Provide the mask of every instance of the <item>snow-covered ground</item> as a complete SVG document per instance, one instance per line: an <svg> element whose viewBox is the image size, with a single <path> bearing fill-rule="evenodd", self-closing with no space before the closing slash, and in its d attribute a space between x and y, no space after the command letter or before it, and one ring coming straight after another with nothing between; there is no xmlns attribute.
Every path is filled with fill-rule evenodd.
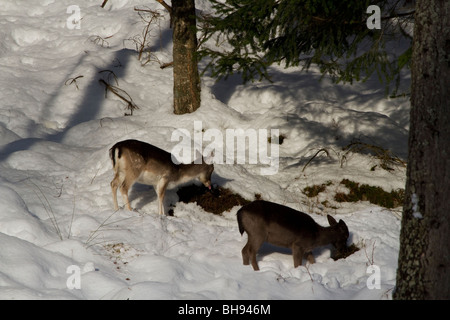
<svg viewBox="0 0 450 320"><path fill-rule="evenodd" d="M155 0L110 0L102 10L100 1L88 1L56 0L16 1L0 0L0 249L0 299L390 299L394 288L399 244L400 210L389 210L366 202L338 203L333 200L334 193L345 189L338 183L344 178L381 187L387 191L405 187L405 169L398 165L393 172L381 169L378 160L369 155L345 153L341 148L354 139L381 146L401 157L406 156L409 103L406 98L386 99L383 85L371 80L363 84L336 85L313 69L307 74L295 69L271 68L274 81L242 85L237 75L219 83L205 75L202 80L202 106L196 113L179 116L172 113L172 68L161 69L156 60L171 62L171 36L168 16ZM110 187L113 172L108 150L115 142L128 138L143 140L169 151L178 143L170 139L176 129L186 129L194 138L194 121L200 121L205 133L209 128L226 134L226 129L277 129L285 138L279 149L279 166L276 175L260 175L263 164L216 164L212 179L214 184L229 188L251 200L258 193L265 199L308 212L320 225L327 225L325 214L330 214L346 222L350 230L349 242L362 248L345 259L332 260L329 247L315 250L316 264L294 268L292 256L284 250L267 246L258 255L260 272L242 264L241 251L247 237L239 234L236 219L238 206L220 216L207 213L197 205L180 203L175 190L167 191L165 204L176 204L173 216L159 217L156 195L151 187L136 185L129 194L135 211L114 211ZM141 36L144 25L134 10L136 6L157 9L166 17L153 29L151 39L152 61L143 66L130 39ZM139 108L132 116L124 116L126 104L109 91L106 96L101 78L127 92ZM329 186L316 198L307 198L302 192L304 187L323 183ZM80 12L81 19L78 25L66 24ZM207 1L196 1L198 10L208 9ZM309 163L314 154L323 147L330 153L321 152Z"/></svg>

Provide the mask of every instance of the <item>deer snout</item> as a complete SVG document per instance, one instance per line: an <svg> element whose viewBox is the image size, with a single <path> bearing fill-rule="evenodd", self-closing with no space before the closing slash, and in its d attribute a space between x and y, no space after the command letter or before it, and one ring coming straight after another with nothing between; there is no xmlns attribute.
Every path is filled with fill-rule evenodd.
<svg viewBox="0 0 450 320"><path fill-rule="evenodd" d="M212 190L212 186L210 181L208 181L204 183L204 186L208 188L210 190Z"/></svg>
<svg viewBox="0 0 450 320"><path fill-rule="evenodd" d="M333 246L336 248L338 252L343 252L347 249L347 245L346 241L339 241L341 242L337 242L333 243Z"/></svg>

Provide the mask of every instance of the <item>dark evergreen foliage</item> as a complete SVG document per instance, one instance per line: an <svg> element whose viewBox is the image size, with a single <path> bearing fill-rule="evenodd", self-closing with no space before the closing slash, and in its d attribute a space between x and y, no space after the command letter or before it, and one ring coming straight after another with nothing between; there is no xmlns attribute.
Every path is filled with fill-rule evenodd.
<svg viewBox="0 0 450 320"><path fill-rule="evenodd" d="M362 0L228 0L224 2L211 0L215 12L214 16L202 16L202 44L211 39L215 39L217 47L203 46L199 52L201 57L209 57L207 68L216 77L225 77L236 72L242 73L244 82L269 78L267 67L275 63L287 66L300 66L307 69L314 63L319 66L322 73L330 75L336 82L348 82L364 80L376 72L381 81L388 83L397 78L401 69L410 65L410 50L394 57L386 50L386 44L390 41L404 39L411 42L403 26L404 19L412 19L412 14L399 13L396 11L403 1L381 0L376 1ZM366 13L368 6L374 4L381 8L382 29L369 29L366 22L371 14Z"/></svg>

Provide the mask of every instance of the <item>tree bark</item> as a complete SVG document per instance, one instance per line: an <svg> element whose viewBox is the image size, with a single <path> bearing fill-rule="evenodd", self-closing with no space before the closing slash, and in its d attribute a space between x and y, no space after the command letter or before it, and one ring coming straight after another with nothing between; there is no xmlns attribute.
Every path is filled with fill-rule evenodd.
<svg viewBox="0 0 450 320"><path fill-rule="evenodd" d="M450 123L450 0L418 0L416 4L412 64L412 86L408 162L405 203L403 211L396 285L393 299L450 299Z"/></svg>
<svg viewBox="0 0 450 320"><path fill-rule="evenodd" d="M196 23L195 0L172 0L172 13L171 15L173 27L173 66L174 86L173 90L174 98L174 114L180 114L189 113L193 112L200 107L200 79L198 71L197 50Z"/></svg>

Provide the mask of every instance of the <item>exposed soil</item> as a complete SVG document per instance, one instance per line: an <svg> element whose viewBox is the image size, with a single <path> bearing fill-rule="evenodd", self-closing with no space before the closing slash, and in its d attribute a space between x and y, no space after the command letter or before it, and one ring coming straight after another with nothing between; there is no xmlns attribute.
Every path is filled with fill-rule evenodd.
<svg viewBox="0 0 450 320"><path fill-rule="evenodd" d="M177 193L181 202L188 203L192 202L196 203L206 211L215 214L220 214L223 212L228 211L235 206L242 206L251 202L240 195L226 188L218 186L211 190L210 190L203 186L192 185L180 188Z"/></svg>

